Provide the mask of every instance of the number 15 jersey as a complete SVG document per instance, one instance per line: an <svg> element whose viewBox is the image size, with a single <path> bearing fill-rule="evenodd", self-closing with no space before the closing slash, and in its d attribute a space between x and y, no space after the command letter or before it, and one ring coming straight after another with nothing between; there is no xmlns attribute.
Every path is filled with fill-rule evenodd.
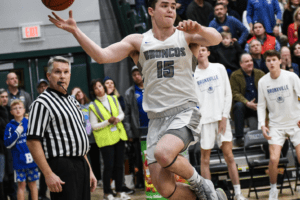
<svg viewBox="0 0 300 200"><path fill-rule="evenodd" d="M196 66L196 62L193 66L193 54L188 45L185 39L184 32L180 31L176 29L172 36L171 36L164 41L157 40L154 36L152 30L150 30L143 34L144 37L140 49L139 64L142 68L142 74L144 81L144 85L145 89L143 101L143 109L147 112L159 113L175 107L181 106L189 102L195 102L198 106L198 101L195 90L195 83L193 80L193 72Z"/></svg>

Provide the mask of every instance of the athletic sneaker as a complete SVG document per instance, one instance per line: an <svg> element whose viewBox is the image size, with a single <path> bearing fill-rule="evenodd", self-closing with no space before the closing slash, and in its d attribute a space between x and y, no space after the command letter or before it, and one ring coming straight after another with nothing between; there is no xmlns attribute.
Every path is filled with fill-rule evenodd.
<svg viewBox="0 0 300 200"><path fill-rule="evenodd" d="M228 200L227 196L223 189L219 188L217 188L216 191L217 197L218 195L218 200Z"/></svg>
<svg viewBox="0 0 300 200"><path fill-rule="evenodd" d="M120 195L119 195L114 199L123 200L128 200L132 198L125 193L126 192L121 192Z"/></svg>
<svg viewBox="0 0 300 200"><path fill-rule="evenodd" d="M115 200L114 196L111 194L110 194L106 196L105 194L103 199L106 200Z"/></svg>
<svg viewBox="0 0 300 200"><path fill-rule="evenodd" d="M205 179L199 175L198 177L198 181L196 182L191 181L190 184L191 184L191 188L195 193L198 198L202 200L218 200L218 198L216 192L214 188L214 186L211 180Z"/></svg>
<svg viewBox="0 0 300 200"><path fill-rule="evenodd" d="M238 194L234 196L234 200L249 200L242 195L242 194Z"/></svg>
<svg viewBox="0 0 300 200"><path fill-rule="evenodd" d="M276 189L271 189L269 193L269 200L278 200L278 190Z"/></svg>

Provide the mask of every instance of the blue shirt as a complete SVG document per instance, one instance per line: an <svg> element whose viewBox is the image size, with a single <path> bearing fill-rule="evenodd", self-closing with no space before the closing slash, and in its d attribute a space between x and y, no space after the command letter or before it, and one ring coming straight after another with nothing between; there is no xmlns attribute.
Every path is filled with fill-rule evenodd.
<svg viewBox="0 0 300 200"><path fill-rule="evenodd" d="M258 95L258 94L257 90L255 86L254 79L254 74L253 70L251 76L248 75L242 70L243 73L246 81L246 88L245 97L248 101L252 101L255 97L255 102L257 102L258 98L257 99Z"/></svg>
<svg viewBox="0 0 300 200"><path fill-rule="evenodd" d="M224 31L222 27L223 26L228 26L232 35L232 38L237 38L240 45L244 43L247 39L248 35L249 34L247 29L239 20L234 17L230 16L226 16L225 21L222 23L221 23L215 18L209 23L209 27L213 27L213 28L217 29L217 31L221 33L222 32ZM239 37L238 38L238 33L241 33L241 36Z"/></svg>
<svg viewBox="0 0 300 200"><path fill-rule="evenodd" d="M12 155L13 159L13 168L16 170L21 169L25 169L37 167L36 163L34 162L26 143L27 139L27 135L26 134L28 126L28 120L25 118L23 118L22 123L22 125L24 129L22 133L18 133L16 130L19 125L19 123L13 119L7 125L4 134L4 144L7 148L11 150Z"/></svg>
<svg viewBox="0 0 300 200"><path fill-rule="evenodd" d="M148 127L149 120L146 112L144 111L142 106L143 98L144 89L139 88L136 84L135 87L135 98L136 96L139 112L139 117L140 127Z"/></svg>
<svg viewBox="0 0 300 200"><path fill-rule="evenodd" d="M282 13L279 6L278 0L248 0L247 11L247 21L250 25L250 23L254 24L256 22L260 22L264 24L267 33L272 33L273 31L274 26L276 25L276 21L275 16L276 14L277 19L282 19Z"/></svg>

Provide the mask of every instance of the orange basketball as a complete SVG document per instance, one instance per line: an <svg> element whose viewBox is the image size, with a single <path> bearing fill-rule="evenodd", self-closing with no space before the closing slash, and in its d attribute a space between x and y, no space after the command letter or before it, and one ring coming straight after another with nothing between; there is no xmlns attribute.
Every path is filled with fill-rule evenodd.
<svg viewBox="0 0 300 200"><path fill-rule="evenodd" d="M75 0L42 0L43 4L48 8L55 11L61 11L66 9L72 5L74 1Z"/></svg>

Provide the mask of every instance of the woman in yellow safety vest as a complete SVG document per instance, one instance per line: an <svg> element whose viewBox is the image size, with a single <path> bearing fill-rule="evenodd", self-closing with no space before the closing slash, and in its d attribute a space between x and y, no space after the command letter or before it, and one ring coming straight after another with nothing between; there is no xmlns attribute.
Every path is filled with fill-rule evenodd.
<svg viewBox="0 0 300 200"><path fill-rule="evenodd" d="M119 199L131 199L126 193L122 192L123 174L123 169L124 151L125 145L124 141L128 140L126 132L123 125L121 121L124 119L124 112L123 112L116 96L112 96L106 95L106 90L103 86L102 81L98 79L96 80L92 80L91 84L95 97L96 97L94 102L90 104L89 108L90 120L93 131L94 136L97 144L100 149L103 158L104 164L103 180L104 190L104 199L111 200L115 199L113 195L113 191L111 190L110 183L112 176L113 171L117 173L115 175L116 189L117 194L119 197Z"/></svg>

